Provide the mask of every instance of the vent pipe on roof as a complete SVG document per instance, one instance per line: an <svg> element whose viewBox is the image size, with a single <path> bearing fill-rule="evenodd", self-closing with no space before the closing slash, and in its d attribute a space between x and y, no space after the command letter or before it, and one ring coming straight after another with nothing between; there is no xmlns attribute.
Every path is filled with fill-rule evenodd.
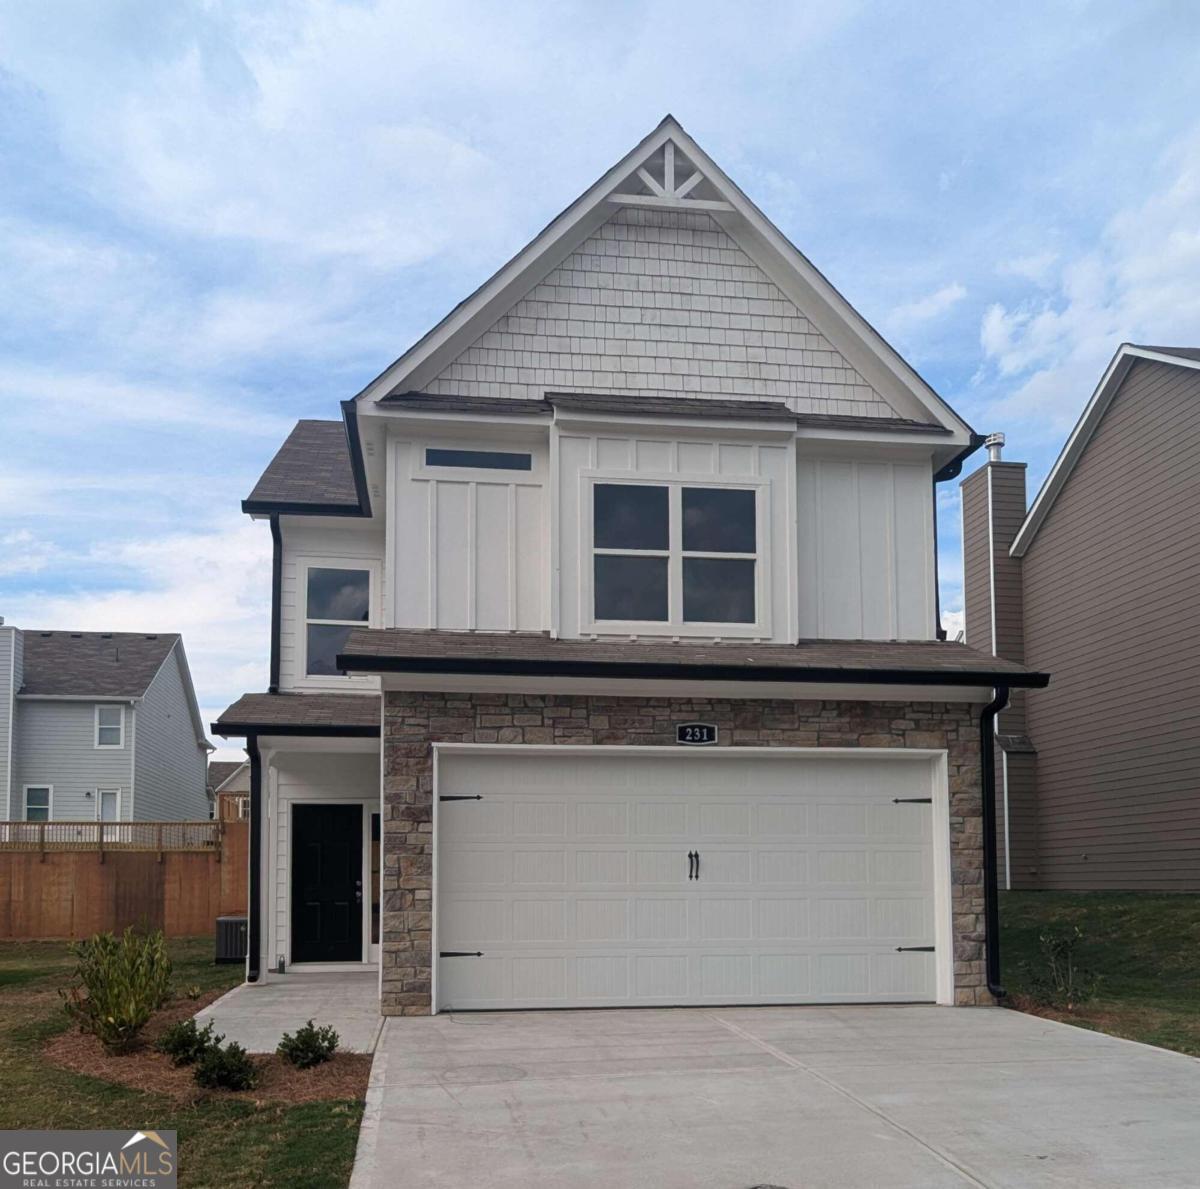
<svg viewBox="0 0 1200 1189"><path fill-rule="evenodd" d="M1002 450L1006 442L1006 438L1004 432L997 432L988 435L985 439L985 445L988 451L988 456L989 462L1001 462Z"/></svg>

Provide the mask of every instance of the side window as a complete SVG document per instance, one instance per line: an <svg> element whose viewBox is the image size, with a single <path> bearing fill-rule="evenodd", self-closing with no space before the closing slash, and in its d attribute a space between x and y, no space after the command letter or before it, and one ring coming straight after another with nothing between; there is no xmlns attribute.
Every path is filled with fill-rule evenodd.
<svg viewBox="0 0 1200 1189"><path fill-rule="evenodd" d="M52 786L26 786L24 792L24 820L32 822L45 822L50 820L52 790Z"/></svg>
<svg viewBox="0 0 1200 1189"><path fill-rule="evenodd" d="M95 747L117 749L124 746L124 706L97 705L95 715Z"/></svg>
<svg viewBox="0 0 1200 1189"><path fill-rule="evenodd" d="M341 651L354 627L366 625L369 618L370 596L370 574L368 570L318 567L309 567L307 571L306 598L306 673L311 676L328 676L345 675L336 665L336 656Z"/></svg>
<svg viewBox="0 0 1200 1189"><path fill-rule="evenodd" d="M593 613L596 621L690 624L754 624L757 618L757 495L754 489L597 482L593 487Z"/></svg>

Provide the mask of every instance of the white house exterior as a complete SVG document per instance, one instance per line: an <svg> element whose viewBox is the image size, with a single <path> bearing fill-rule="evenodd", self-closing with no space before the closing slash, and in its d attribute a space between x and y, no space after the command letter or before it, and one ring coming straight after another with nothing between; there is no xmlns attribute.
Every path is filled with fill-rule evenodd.
<svg viewBox="0 0 1200 1189"><path fill-rule="evenodd" d="M1011 687L1045 684L1046 677L942 639L938 618L934 491L981 442L669 117L521 252L342 409L343 422L299 422L243 507L270 524L275 546L272 686L226 709L214 730L246 738L251 767L251 981L311 962L377 965L384 1014L506 1007L789 1002L989 1002L996 989L993 864L979 749L991 747L990 719Z"/></svg>
<svg viewBox="0 0 1200 1189"><path fill-rule="evenodd" d="M32 822L205 820L209 815L206 781L207 755L212 749L205 736L181 638L178 634L23 630L0 622L0 805L5 820Z"/></svg>

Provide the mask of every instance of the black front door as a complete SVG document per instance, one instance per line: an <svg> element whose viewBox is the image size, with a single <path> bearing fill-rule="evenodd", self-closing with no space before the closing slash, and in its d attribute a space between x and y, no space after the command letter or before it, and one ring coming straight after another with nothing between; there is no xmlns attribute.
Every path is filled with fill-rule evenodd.
<svg viewBox="0 0 1200 1189"><path fill-rule="evenodd" d="M292 962L361 961L363 940L363 894L362 807L358 805L292 805Z"/></svg>

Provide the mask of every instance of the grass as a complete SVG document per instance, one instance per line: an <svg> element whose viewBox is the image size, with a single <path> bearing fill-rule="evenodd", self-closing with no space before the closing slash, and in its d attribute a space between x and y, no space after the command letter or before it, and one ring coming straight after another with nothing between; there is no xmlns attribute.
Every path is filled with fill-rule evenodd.
<svg viewBox="0 0 1200 1189"><path fill-rule="evenodd" d="M1047 1013L1081 1026L1200 1057L1200 896L1119 892L1002 892L1000 905L1002 957L1005 985L1017 1000L1030 992L1029 972L1042 964L1039 934L1048 930L1064 932L1077 925L1084 935L1077 951L1079 965L1100 975L1095 997L1068 1012L1051 1010Z"/></svg>
<svg viewBox="0 0 1200 1189"><path fill-rule="evenodd" d="M49 1065L40 1057L43 1044L69 1026L56 990L67 982L74 965L63 942L0 943L0 1129L170 1128L179 1132L179 1184L192 1187L293 1186L308 1189L340 1189L348 1184L362 1110L360 1101L335 1101L288 1105L262 1105L215 1096L195 1105L182 1105L167 1098L83 1076ZM215 966L209 937L170 942L177 988L219 989L235 985L241 977L240 966Z"/></svg>

